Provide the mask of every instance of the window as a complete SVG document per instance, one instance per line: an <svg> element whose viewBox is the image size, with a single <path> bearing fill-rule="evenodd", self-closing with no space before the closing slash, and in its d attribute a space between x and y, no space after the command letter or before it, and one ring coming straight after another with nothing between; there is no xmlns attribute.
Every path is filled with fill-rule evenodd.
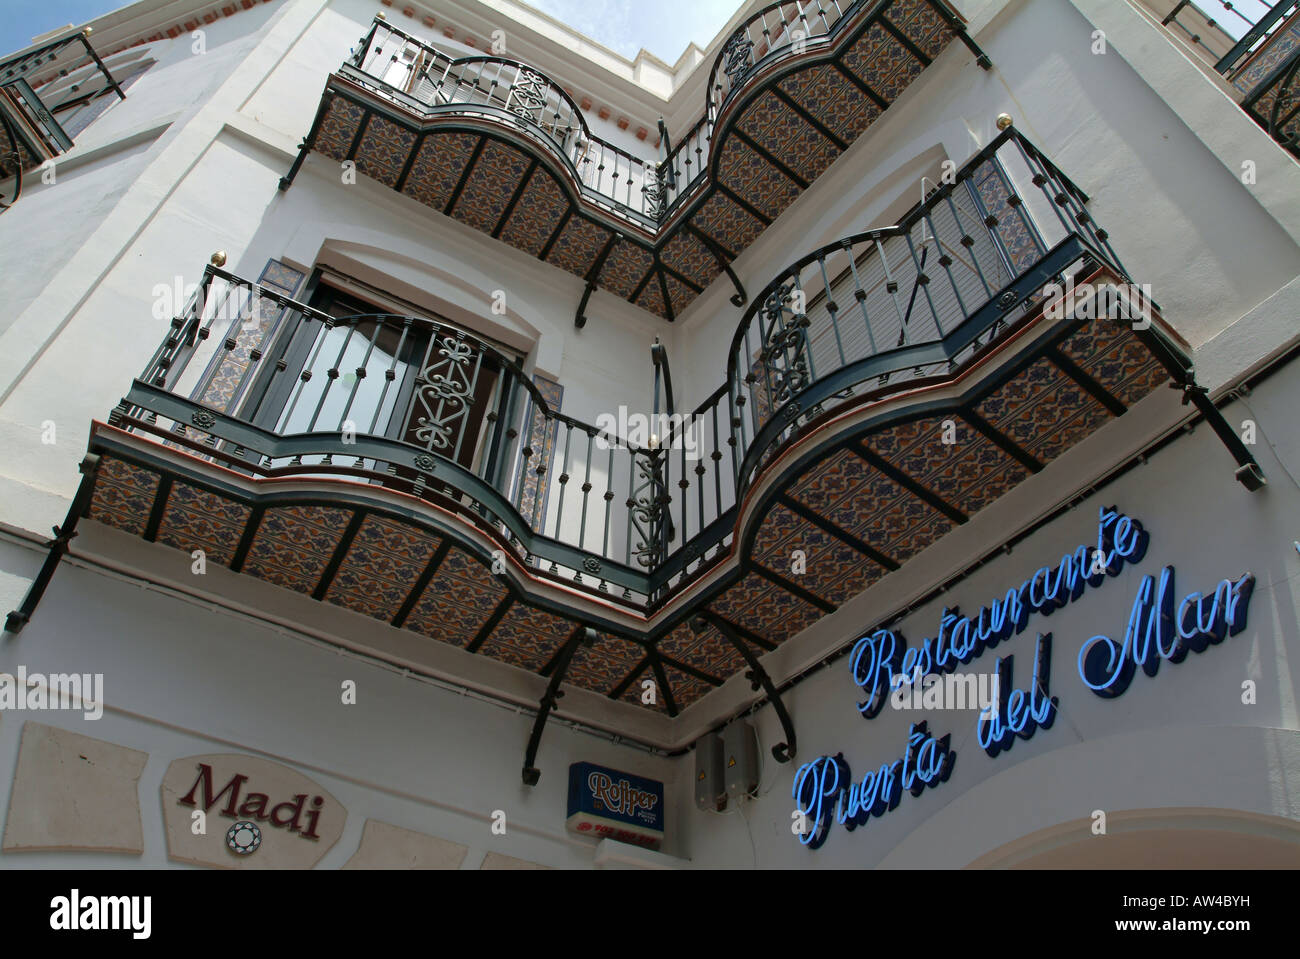
<svg viewBox="0 0 1300 959"><path fill-rule="evenodd" d="M446 457L475 472L492 467L493 423L502 420L504 359L516 362L517 358L441 321L385 314L377 305L319 281L309 299L309 305L339 320L334 326L294 313L267 348L267 361L243 404L242 417L278 434L333 433L382 436ZM402 469L394 466L388 470L402 476Z"/></svg>

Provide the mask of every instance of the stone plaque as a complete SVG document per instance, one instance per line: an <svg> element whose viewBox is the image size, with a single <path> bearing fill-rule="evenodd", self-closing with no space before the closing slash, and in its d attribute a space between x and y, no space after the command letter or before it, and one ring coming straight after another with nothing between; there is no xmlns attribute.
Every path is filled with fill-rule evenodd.
<svg viewBox="0 0 1300 959"><path fill-rule="evenodd" d="M212 754L188 757L172 762L163 778L161 794L169 857L178 861L224 868L309 868L315 865L341 837L347 813L338 801L307 776L287 766L244 754Z"/></svg>

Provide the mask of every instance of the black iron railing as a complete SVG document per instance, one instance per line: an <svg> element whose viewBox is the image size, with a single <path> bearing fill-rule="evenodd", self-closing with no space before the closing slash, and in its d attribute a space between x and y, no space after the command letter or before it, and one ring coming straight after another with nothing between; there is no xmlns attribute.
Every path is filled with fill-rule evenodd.
<svg viewBox="0 0 1300 959"><path fill-rule="evenodd" d="M758 11L733 32L716 57L709 77L703 114L678 140L672 140L660 121L662 160L644 159L592 135L578 107L560 86L529 65L494 55L455 59L379 18L359 42L340 74L397 102L418 115L483 113L550 147L567 161L588 200L601 208L651 230L702 189L716 127L729 103L758 76L785 60L821 52L878 0L782 0Z"/></svg>
<svg viewBox="0 0 1300 959"><path fill-rule="evenodd" d="M1249 0L1219 3L1223 10L1222 20L1190 0L1179 0L1161 23L1176 32L1201 53L1213 67L1241 93L1241 107L1281 145L1300 158L1300 2L1296 0ZM1214 35L1215 44L1206 43L1207 34Z"/></svg>
<svg viewBox="0 0 1300 959"><path fill-rule="evenodd" d="M59 117L102 96L115 94L124 100L125 94L94 50L84 32L78 32L22 54L0 61L0 140L0 179L16 176L18 180L14 200L21 183L21 173L72 148L72 140L59 123Z"/></svg>
<svg viewBox="0 0 1300 959"><path fill-rule="evenodd" d="M378 18L339 73L366 87L396 100L417 115L430 116L440 113L483 116L504 123L563 157L587 200L606 210L652 228L662 212L657 165L592 135L578 106L560 86L530 65L500 56L454 58Z"/></svg>
<svg viewBox="0 0 1300 959"><path fill-rule="evenodd" d="M697 193L709 164L710 152L715 127L725 107L750 79L766 68L782 60L818 51L833 40L838 26L849 21L868 4L867 0L783 0L758 11L734 31L717 54L709 77L705 114L672 146L664 163L664 216L668 215L682 203Z"/></svg>
<svg viewBox="0 0 1300 959"><path fill-rule="evenodd" d="M1086 211L1087 197L1014 129L1009 129L938 185L895 226L857 234L807 255L776 276L746 310L729 348L726 381L687 415L647 422L614 413L592 425L554 411L532 380L511 358L465 331L435 320L383 315L335 317L211 266L110 422L259 478L333 476L411 494L459 511L540 573L653 607L721 558L731 547L737 507L777 450L838 406L950 376L1033 317L1046 285L1100 263L1125 276L1107 236Z"/></svg>

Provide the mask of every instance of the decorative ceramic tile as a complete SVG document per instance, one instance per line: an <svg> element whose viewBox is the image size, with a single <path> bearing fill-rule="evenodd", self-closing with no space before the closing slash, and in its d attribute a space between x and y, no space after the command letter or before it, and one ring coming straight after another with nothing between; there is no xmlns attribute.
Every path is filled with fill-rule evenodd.
<svg viewBox="0 0 1300 959"><path fill-rule="evenodd" d="M763 222L722 193L715 193L694 215L692 222L695 227L715 240L723 249L737 254L751 244L764 229Z"/></svg>
<svg viewBox="0 0 1300 959"><path fill-rule="evenodd" d="M697 292L670 274L665 273L664 277L672 304L675 316L680 316L689 305L698 296Z"/></svg>
<svg viewBox="0 0 1300 959"><path fill-rule="evenodd" d="M520 514L531 523L535 508L537 515L535 529L544 529L550 490L549 478L554 475L553 464L555 443L558 427L557 421L546 419L535 406L525 438L527 446L533 450L533 455L528 460L519 503ZM560 412L564 390L558 382L538 373L533 376L534 383L546 401L551 412ZM539 476L537 469L539 465L546 466L545 471ZM542 491L541 504L537 504L538 490Z"/></svg>
<svg viewBox="0 0 1300 959"><path fill-rule="evenodd" d="M718 177L720 182L770 219L775 219L800 193L799 186L737 138L729 137L723 143Z"/></svg>
<svg viewBox="0 0 1300 959"><path fill-rule="evenodd" d="M1026 468L955 413L884 428L863 441L867 447L924 487L969 516L1011 489L1028 476ZM951 431L944 426L951 422Z"/></svg>
<svg viewBox="0 0 1300 959"><path fill-rule="evenodd" d="M365 111L359 104L346 100L340 96L334 95L311 147L317 152L338 161L346 160Z"/></svg>
<svg viewBox="0 0 1300 959"><path fill-rule="evenodd" d="M535 673L542 670L572 633L576 624L572 621L518 602L512 605L480 648L479 653Z"/></svg>
<svg viewBox="0 0 1300 959"><path fill-rule="evenodd" d="M531 162L525 154L499 141L489 140L479 155L461 193L450 212L453 217L483 232L493 233Z"/></svg>
<svg viewBox="0 0 1300 959"><path fill-rule="evenodd" d="M755 573L751 572L710 604L710 609L730 621L771 642L779 644L811 625L822 617L822 611Z"/></svg>
<svg viewBox="0 0 1300 959"><path fill-rule="evenodd" d="M569 218L547 256L547 261L571 273L584 278L611 235L610 231L576 215Z"/></svg>
<svg viewBox="0 0 1300 959"><path fill-rule="evenodd" d="M1009 202L1011 194L1003 169L996 157L992 157L973 172L971 179L986 213L996 217L999 223L993 228L996 236L1017 274L1027 272L1044 254L1046 250L1033 227L1029 224L1023 203L1012 207Z"/></svg>
<svg viewBox="0 0 1300 959"><path fill-rule="evenodd" d="M874 24L842 55L841 62L887 102L891 102L899 96L923 69L923 64L879 24Z"/></svg>
<svg viewBox="0 0 1300 959"><path fill-rule="evenodd" d="M807 112L847 144L851 144L881 113L880 107L833 65L823 64L801 70L782 79L778 85Z"/></svg>
<svg viewBox="0 0 1300 959"><path fill-rule="evenodd" d="M264 350L273 340L286 311L270 298L261 295L248 297L239 314L231 320L208 366L191 396L208 408L222 412L237 410L239 399L253 377L258 360L253 359L254 351ZM180 432L192 435L206 435L182 425Z"/></svg>
<svg viewBox="0 0 1300 959"><path fill-rule="evenodd" d="M1169 373L1156 357L1123 324L1101 320L1088 323L1077 333L1061 344L1061 351L1075 362L1112 395L1127 406L1131 406L1170 379Z"/></svg>
<svg viewBox="0 0 1300 959"><path fill-rule="evenodd" d="M885 12L886 18L893 24L933 61L953 38L953 31L937 12L930 0L895 0Z"/></svg>
<svg viewBox="0 0 1300 959"><path fill-rule="evenodd" d="M630 298L653 263L653 255L648 249L634 242L622 241L615 246L604 263L599 280L600 286L625 299Z"/></svg>
<svg viewBox="0 0 1300 959"><path fill-rule="evenodd" d="M664 665L664 673L669 683L674 701L679 711L684 709L695 702L714 688L709 683L676 669L671 666Z"/></svg>
<svg viewBox="0 0 1300 959"><path fill-rule="evenodd" d="M555 179L539 167L535 169L500 235L502 240L533 256L539 256L555 230L570 203Z"/></svg>
<svg viewBox="0 0 1300 959"><path fill-rule="evenodd" d="M402 192L438 210L443 210L451 197L480 138L476 133L427 133L418 149L416 158L404 183Z"/></svg>
<svg viewBox="0 0 1300 959"><path fill-rule="evenodd" d="M258 280L259 284L270 286L288 297L293 297L306 274L302 271L293 268L276 259L270 259L264 268Z"/></svg>
<svg viewBox="0 0 1300 959"><path fill-rule="evenodd" d="M243 568L245 572L279 585L309 594L314 591L353 514L348 510L310 505L268 509L264 515Z"/></svg>
<svg viewBox="0 0 1300 959"><path fill-rule="evenodd" d="M187 552L197 549L204 550L208 562L225 565L230 563L241 539L251 511L246 505L178 481L171 489L157 536L157 541Z"/></svg>
<svg viewBox="0 0 1300 959"><path fill-rule="evenodd" d="M622 701L634 704L644 708L666 713L666 698L658 694L656 676L648 664L639 669L629 685L619 697ZM643 701L645 690L642 683L648 680L656 683L656 694L651 702Z"/></svg>
<svg viewBox="0 0 1300 959"><path fill-rule="evenodd" d="M390 622L404 603L440 541L438 536L399 521L373 515L365 517L325 596L328 601Z"/></svg>
<svg viewBox="0 0 1300 959"><path fill-rule="evenodd" d="M1106 422L1111 416L1102 405L1047 359L1040 359L981 401L975 410L994 427L1002 432L1040 461L1047 462L1077 443Z"/></svg>
<svg viewBox="0 0 1300 959"><path fill-rule="evenodd" d="M377 180L389 187L395 186L409 158L416 139L415 133L381 116L372 115L359 142L355 156L358 172Z"/></svg>
<svg viewBox="0 0 1300 959"><path fill-rule="evenodd" d="M617 687L633 667L644 658L646 651L644 647L619 638L606 636L602 634L591 649L580 644L575 652L565 675L565 681L586 689L607 695Z"/></svg>
<svg viewBox="0 0 1300 959"><path fill-rule="evenodd" d="M508 592L497 577L492 576L487 567L460 550L452 549L443 560L404 624L406 628L461 647L468 645L475 637Z"/></svg>
<svg viewBox="0 0 1300 959"><path fill-rule="evenodd" d="M790 579L832 604L839 605L867 588L884 575L885 570L865 555L781 504L777 504L766 515L757 534L751 555L757 563ZM795 550L803 554L796 566Z"/></svg>
<svg viewBox="0 0 1300 959"><path fill-rule="evenodd" d="M948 531L954 525L948 518L848 450L842 450L824 460L802 477L790 490L793 497L834 525L900 563Z"/></svg>
<svg viewBox="0 0 1300 959"><path fill-rule="evenodd" d="M701 633L697 633L691 628L689 618L662 638L656 647L661 655L684 663L721 680L725 680L745 667L745 659L711 624Z"/></svg>
<svg viewBox="0 0 1300 959"><path fill-rule="evenodd" d="M649 279L635 301L637 305L648 311L666 319L668 315L664 302L662 287L659 281L659 272L655 271L650 275Z"/></svg>
<svg viewBox="0 0 1300 959"><path fill-rule="evenodd" d="M102 456L100 462L88 516L93 519L135 535L142 535L148 523L159 482L158 474L112 457Z"/></svg>
<svg viewBox="0 0 1300 959"><path fill-rule="evenodd" d="M840 154L834 144L770 91L763 94L752 103L738 122L738 128L767 152L808 182L815 180Z"/></svg>
<svg viewBox="0 0 1300 959"><path fill-rule="evenodd" d="M702 288L707 288L709 284L721 271L716 258L699 238L687 232L680 232L665 244L660 253L661 262L694 282Z"/></svg>
<svg viewBox="0 0 1300 959"><path fill-rule="evenodd" d="M1234 86L1244 94L1248 94L1271 75L1291 54L1300 44L1300 10L1282 26L1274 29L1272 36L1253 53L1233 79ZM1266 115L1268 111L1259 111ZM1284 115L1285 111L1280 111L1280 115Z"/></svg>

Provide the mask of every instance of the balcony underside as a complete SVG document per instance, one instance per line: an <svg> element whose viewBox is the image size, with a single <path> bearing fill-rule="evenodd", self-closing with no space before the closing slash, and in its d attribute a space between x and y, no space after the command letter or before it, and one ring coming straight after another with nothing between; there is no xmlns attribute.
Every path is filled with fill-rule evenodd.
<svg viewBox="0 0 1300 959"><path fill-rule="evenodd" d="M336 161L354 161L358 172L664 318L675 319L742 252L896 100L957 34L928 0L895 0L891 3L862 4L861 11L842 20L830 37L808 45L808 52L782 57L748 77L717 117L706 175L685 191L663 223L611 214L616 204L594 202L581 189L582 174L566 157L479 110L466 111L453 103L416 112L338 72L328 80L318 120L303 147ZM690 181L696 168L688 156L677 176Z"/></svg>
<svg viewBox="0 0 1300 959"><path fill-rule="evenodd" d="M96 423L89 449L101 456L87 518L187 553L201 548L207 561L545 677L576 630L589 625L602 634L594 648L579 647L565 678L575 686L641 706L644 679L654 679L659 692L653 707L674 714L746 668L742 658L713 627L697 634L691 616L705 607L728 621L757 656L779 646L908 560L1160 386L1182 362L1163 335L1109 321L1047 320L1040 315L1026 319L976 359L948 373L885 386L809 421L796 434L759 456L763 464L743 500L731 547L695 569L688 586L646 617L589 588L585 593L518 562L507 540L496 542L479 518L444 497L435 503L361 482L250 478L213 465L171 440L155 440ZM791 572L791 553L798 548L808 557L806 573ZM503 574L490 570L493 549L510 558Z"/></svg>

